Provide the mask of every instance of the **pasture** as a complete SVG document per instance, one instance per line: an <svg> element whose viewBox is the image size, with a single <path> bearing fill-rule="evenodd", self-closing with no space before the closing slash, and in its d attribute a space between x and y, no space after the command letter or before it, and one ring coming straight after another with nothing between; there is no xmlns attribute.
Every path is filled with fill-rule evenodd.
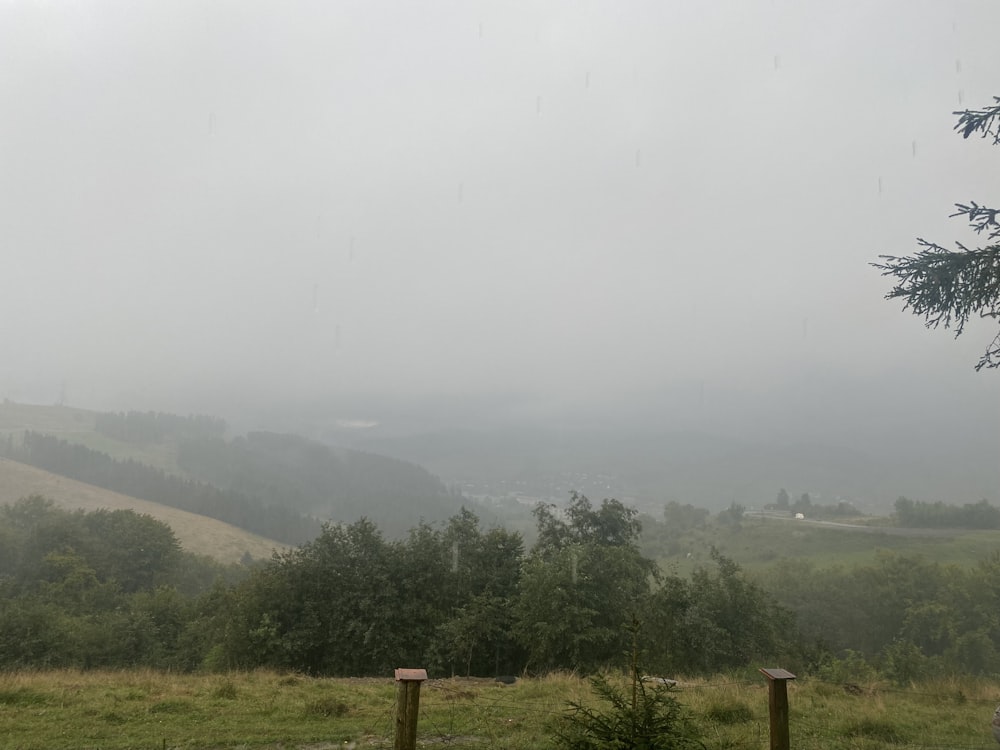
<svg viewBox="0 0 1000 750"><path fill-rule="evenodd" d="M146 671L90 672L61 671L0 674L0 747L24 750L123 750L134 748L204 750L323 750L392 747L395 715L395 686L391 678L327 679L269 672L216 675L180 675ZM1000 698L1000 683L973 679L942 679L898 689L879 684L840 684L803 678L789 684L791 746L799 750L915 750L937 748L991 750L997 746L989 729L993 711ZM421 688L418 742L420 747L534 749L552 747L553 728L571 700L593 702L588 682L574 675L556 675L503 686L489 679L430 679ZM706 749L767 749L769 741L766 680L752 670L744 674L721 676L706 680L681 681L676 695L701 729Z"/></svg>

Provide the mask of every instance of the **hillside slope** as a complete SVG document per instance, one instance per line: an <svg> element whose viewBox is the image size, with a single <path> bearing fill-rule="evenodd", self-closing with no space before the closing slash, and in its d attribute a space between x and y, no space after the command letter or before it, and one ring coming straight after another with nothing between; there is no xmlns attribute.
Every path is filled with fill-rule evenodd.
<svg viewBox="0 0 1000 750"><path fill-rule="evenodd" d="M151 412L99 413L63 406L28 405L5 401L0 404L0 454L8 458L109 489L234 523L255 533L292 544L304 542L319 533L319 522L352 523L364 516L376 523L387 536L400 539L421 522L442 522L459 512L466 499L418 464L370 452L330 446L295 435L258 431L228 436L224 420L202 416L180 416Z"/></svg>
<svg viewBox="0 0 1000 750"><path fill-rule="evenodd" d="M134 498L90 485L0 457L0 504L7 504L32 494L38 494L53 500L58 506L72 510L130 509L165 522L171 527L184 549L194 554L210 556L224 563L238 562L246 553L256 559L268 559L273 551L282 547L279 543L257 536L226 523L185 511Z"/></svg>

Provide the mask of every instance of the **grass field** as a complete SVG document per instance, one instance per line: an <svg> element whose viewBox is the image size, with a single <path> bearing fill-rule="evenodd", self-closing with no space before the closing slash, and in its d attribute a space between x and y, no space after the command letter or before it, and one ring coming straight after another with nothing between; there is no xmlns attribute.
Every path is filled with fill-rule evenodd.
<svg viewBox="0 0 1000 750"><path fill-rule="evenodd" d="M185 475L176 464L177 447L172 441L141 446L118 441L96 432L95 423L95 412L61 405L43 406L3 401L0 405L0 439L6 440L8 435L13 435L16 442L26 430L52 435L66 441L83 445L93 450L105 453L118 460L132 459L173 474Z"/></svg>
<svg viewBox="0 0 1000 750"><path fill-rule="evenodd" d="M319 679L266 672L224 675L179 675L140 671L118 672L49 672L0 674L0 747L24 750L118 750L137 748L329 750L336 748L392 748L395 717L395 687L392 679ZM973 680L941 680L900 690L877 685L841 685L805 680L789 683L791 747L801 750L917 750L921 748L995 749L989 723L1000 692L999 684ZM432 679L421 686L418 744L423 747L535 749L551 747L552 726L565 711L569 700L591 701L588 683L570 674L502 686L490 680ZM683 683L676 695L702 729L706 748L768 748L769 737L766 681L761 675L750 674Z"/></svg>
<svg viewBox="0 0 1000 750"><path fill-rule="evenodd" d="M218 520L162 505L130 497L47 472L34 467L0 458L0 505L13 503L32 494L39 494L50 499L59 507L71 510L128 509L151 516L168 524L185 550L200 555L209 556L225 563L236 563L246 552L256 559L269 559L273 549L282 549L283 545Z"/></svg>
<svg viewBox="0 0 1000 750"><path fill-rule="evenodd" d="M665 567L687 574L696 565L709 563L712 545L750 571L764 568L782 559L807 560L818 567L865 565L874 562L880 552L890 551L908 555L917 555L945 564L971 565L989 557L1000 545L1000 531L942 530L915 530L908 536L903 529L861 525L861 519L856 529L818 525L797 521L747 516L738 528L714 525L688 532L682 540L680 553L660 560Z"/></svg>

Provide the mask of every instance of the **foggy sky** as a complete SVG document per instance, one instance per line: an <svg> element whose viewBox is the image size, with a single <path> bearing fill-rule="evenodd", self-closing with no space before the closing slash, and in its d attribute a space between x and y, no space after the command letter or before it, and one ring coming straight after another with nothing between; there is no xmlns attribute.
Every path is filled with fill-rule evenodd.
<svg viewBox="0 0 1000 750"><path fill-rule="evenodd" d="M0 6L0 251L2 259L0 397L95 408L223 412L249 402L327 406L343 419L382 420L419 402L470 420L593 415L732 431L807 431L886 441L928 431L926 446L940 441L939 429L1000 447L1000 374L972 369L996 330L976 321L958 341L882 299L890 284L868 265L880 254L909 255L916 239L976 241L950 214L955 201L995 202L1000 149L953 134L954 109L986 106L999 91L996 2L795 2L788 0L605 3L417 2L5 2Z"/></svg>

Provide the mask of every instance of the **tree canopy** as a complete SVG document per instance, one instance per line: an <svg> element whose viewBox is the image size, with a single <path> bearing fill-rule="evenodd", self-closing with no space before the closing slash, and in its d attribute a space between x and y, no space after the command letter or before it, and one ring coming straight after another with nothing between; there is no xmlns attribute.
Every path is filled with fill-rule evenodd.
<svg viewBox="0 0 1000 750"><path fill-rule="evenodd" d="M895 277L897 283L887 295L887 299L903 299L905 308L924 318L928 328L954 328L956 337L962 333L969 319L977 315L997 319L1000 315L1000 222L996 221L1000 210L971 201L955 204L956 211L951 216L965 216L976 235L985 236L986 245L972 248L955 241L956 250L950 250L934 242L918 238L919 251L908 257L879 256L885 262L873 264L885 276ZM959 118L955 128L966 138L978 133L982 138L992 138L994 145L1000 145L1000 97L994 97L994 104L983 109L954 112ZM977 363L976 370L1000 367L1000 330Z"/></svg>

